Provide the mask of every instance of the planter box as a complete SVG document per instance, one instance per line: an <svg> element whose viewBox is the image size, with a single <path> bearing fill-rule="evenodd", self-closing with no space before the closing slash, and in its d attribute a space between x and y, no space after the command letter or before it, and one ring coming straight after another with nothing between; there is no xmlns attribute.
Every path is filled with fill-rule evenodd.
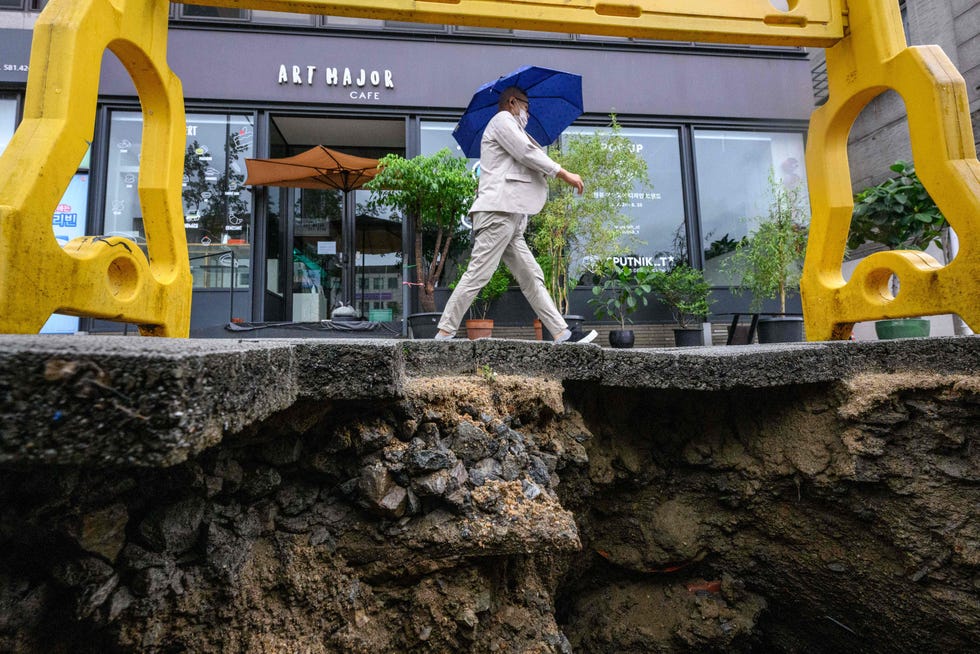
<svg viewBox="0 0 980 654"><path fill-rule="evenodd" d="M880 320L875 322L875 328L876 334L879 339L912 338L919 337L928 337L930 333L930 320L922 318L909 318L903 319Z"/></svg>

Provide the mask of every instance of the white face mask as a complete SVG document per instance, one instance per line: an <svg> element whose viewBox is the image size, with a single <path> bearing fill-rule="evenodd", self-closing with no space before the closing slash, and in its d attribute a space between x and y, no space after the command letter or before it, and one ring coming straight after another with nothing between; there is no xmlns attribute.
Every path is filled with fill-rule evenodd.
<svg viewBox="0 0 980 654"><path fill-rule="evenodd" d="M519 114L517 117L519 123L522 129L525 129L529 119L527 111L522 108L519 112Z"/></svg>

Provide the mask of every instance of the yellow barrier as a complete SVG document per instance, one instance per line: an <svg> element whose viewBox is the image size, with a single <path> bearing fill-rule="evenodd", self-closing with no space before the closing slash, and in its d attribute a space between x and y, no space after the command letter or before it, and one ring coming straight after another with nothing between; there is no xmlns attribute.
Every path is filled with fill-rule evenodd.
<svg viewBox="0 0 980 654"><path fill-rule="evenodd" d="M195 0L195 4L430 23L632 37L636 38L750 44L828 46L843 38L842 0L788 0L790 11L777 10L769 0L299 0Z"/></svg>
<svg viewBox="0 0 980 654"><path fill-rule="evenodd" d="M907 48L895 0L802 0L787 0L788 10L778 10L767 0L216 0L196 0L194 4L396 20L691 41L828 47L829 102L814 114L807 151L813 222L801 289L809 339L847 338L854 321L957 311L975 331L980 329L976 238L980 179L963 79L938 47ZM168 3L163 0L51 0L35 28L24 120L0 161L0 332L36 332L53 311L137 323L144 334L184 336L188 333L191 284L180 198L185 126L180 84L165 63ZM868 258L845 285L841 269L852 206L846 147L849 127L863 106L889 87L906 98L916 169L963 243L958 257L945 267L919 252L881 253ZM130 240L87 236L61 249L50 235L51 215L92 138L101 58L106 47L116 54L133 77L143 108L144 128L139 184L149 259ZM890 299L886 286L892 272L901 277L901 297Z"/></svg>
<svg viewBox="0 0 980 654"><path fill-rule="evenodd" d="M0 331L22 333L38 332L52 312L137 323L142 334L187 336L189 329L191 279L180 200L185 132L181 84L165 63L169 2L159 0L52 0L39 18L34 31L24 119L0 160ZM143 109L145 145L139 171L139 192L147 238L147 257L134 242L118 237L85 237L72 240L62 249L52 235L52 214L93 138L99 72L106 47L116 54L133 78Z"/></svg>
<svg viewBox="0 0 980 654"><path fill-rule="evenodd" d="M810 340L847 339L855 322L956 312L975 331L980 331L980 260L977 240L980 235L980 165L977 161L965 81L938 46L907 47L897 4L892 0L860 0L849 3L850 35L826 52L830 100L812 115L806 156L812 213L811 229L801 289L807 333ZM955 259L944 267L927 254L916 251L878 252L861 261L846 284L840 272L853 208L847 152L847 135L858 114L873 98L890 88L902 95L907 109L913 156L917 173L960 239L960 250ZM893 273L901 281L898 296L893 297L888 284Z"/></svg>

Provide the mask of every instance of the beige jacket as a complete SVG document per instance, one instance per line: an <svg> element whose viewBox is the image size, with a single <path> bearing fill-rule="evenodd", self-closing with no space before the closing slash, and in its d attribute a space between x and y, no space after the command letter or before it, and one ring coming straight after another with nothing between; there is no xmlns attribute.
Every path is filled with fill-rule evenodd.
<svg viewBox="0 0 980 654"><path fill-rule="evenodd" d="M539 212L547 200L548 192L546 177L553 177L560 171L560 165L548 157L541 146L521 128L516 117L508 111L500 111L491 120L486 128L481 141L480 175L477 196L470 209L470 213L482 211L506 212L531 215Z"/></svg>

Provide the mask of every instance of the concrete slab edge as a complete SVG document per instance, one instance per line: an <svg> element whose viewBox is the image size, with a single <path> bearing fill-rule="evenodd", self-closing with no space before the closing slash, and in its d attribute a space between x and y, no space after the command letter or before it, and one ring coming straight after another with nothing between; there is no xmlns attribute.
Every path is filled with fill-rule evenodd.
<svg viewBox="0 0 980 654"><path fill-rule="evenodd" d="M390 401L402 396L406 379L477 373L481 370L635 389L711 391L834 382L861 373L881 373L917 370L954 374L977 374L980 369L980 336L864 342L838 342L748 346L618 350L589 345L566 345L501 339L436 341L383 339L158 339L109 336L0 336L0 466L28 463L85 465L172 466L300 401Z"/></svg>

